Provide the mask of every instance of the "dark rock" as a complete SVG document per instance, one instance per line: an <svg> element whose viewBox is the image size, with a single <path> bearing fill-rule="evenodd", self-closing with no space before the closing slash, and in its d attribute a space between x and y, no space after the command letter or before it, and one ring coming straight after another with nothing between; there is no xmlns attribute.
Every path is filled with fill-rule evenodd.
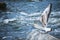
<svg viewBox="0 0 60 40"><path fill-rule="evenodd" d="M6 11L6 3L2 2L0 2L0 10L2 11Z"/></svg>

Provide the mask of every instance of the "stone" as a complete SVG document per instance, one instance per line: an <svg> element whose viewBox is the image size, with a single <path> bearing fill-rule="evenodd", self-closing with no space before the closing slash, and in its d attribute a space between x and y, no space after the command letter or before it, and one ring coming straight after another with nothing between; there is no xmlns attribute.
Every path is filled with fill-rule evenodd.
<svg viewBox="0 0 60 40"><path fill-rule="evenodd" d="M38 30L34 30L30 33L28 34L30 35L28 35L26 40L60 40L60 39L57 38L47 33L43 33L45 32Z"/></svg>
<svg viewBox="0 0 60 40"><path fill-rule="evenodd" d="M4 2L0 2L0 10L2 11L6 11L6 3Z"/></svg>

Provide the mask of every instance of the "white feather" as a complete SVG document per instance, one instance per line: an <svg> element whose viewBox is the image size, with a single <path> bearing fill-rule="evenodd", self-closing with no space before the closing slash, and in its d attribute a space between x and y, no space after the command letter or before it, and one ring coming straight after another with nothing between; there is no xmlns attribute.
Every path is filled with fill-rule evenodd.
<svg viewBox="0 0 60 40"><path fill-rule="evenodd" d="M43 12L40 17L40 21L42 24L42 28L40 25L36 24L34 24L34 26L35 28L45 30L47 33L47 31L51 31L51 28L47 28L48 19L50 14L51 9L51 5L49 4L48 6Z"/></svg>

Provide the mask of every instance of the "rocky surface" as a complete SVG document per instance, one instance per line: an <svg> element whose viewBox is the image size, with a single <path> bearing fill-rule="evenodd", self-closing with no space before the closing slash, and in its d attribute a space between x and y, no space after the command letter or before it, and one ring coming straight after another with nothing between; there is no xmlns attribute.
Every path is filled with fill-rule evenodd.
<svg viewBox="0 0 60 40"><path fill-rule="evenodd" d="M28 35L27 40L60 40L60 39L57 38L49 34L42 31L36 30L34 30Z"/></svg>
<svg viewBox="0 0 60 40"><path fill-rule="evenodd" d="M0 2L0 10L5 11L7 6L6 3L2 2Z"/></svg>

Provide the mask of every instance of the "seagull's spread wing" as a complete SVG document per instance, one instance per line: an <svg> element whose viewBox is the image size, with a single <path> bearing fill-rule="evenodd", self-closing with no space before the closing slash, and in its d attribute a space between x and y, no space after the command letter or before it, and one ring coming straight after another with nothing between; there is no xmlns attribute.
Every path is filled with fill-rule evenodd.
<svg viewBox="0 0 60 40"><path fill-rule="evenodd" d="M34 26L35 28L45 30L46 32L51 31L51 28L47 28L46 26L47 26L48 19L50 14L52 5L50 3L48 6L43 12L40 18L40 22L42 23L42 28L40 25L36 24L34 24ZM43 27L44 27L44 28L43 29Z"/></svg>
<svg viewBox="0 0 60 40"><path fill-rule="evenodd" d="M47 24L49 16L51 11L51 6L53 5L49 4L48 6L43 12L40 18L40 22L41 22L43 27L45 27Z"/></svg>

